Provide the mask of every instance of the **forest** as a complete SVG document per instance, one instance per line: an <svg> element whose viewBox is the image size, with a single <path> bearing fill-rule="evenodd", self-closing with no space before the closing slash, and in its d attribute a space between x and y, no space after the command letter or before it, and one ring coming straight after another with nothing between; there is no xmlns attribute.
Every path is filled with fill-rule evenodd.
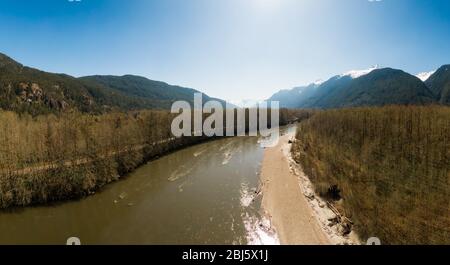
<svg viewBox="0 0 450 265"><path fill-rule="evenodd" d="M35 116L0 110L0 208L29 205L82 197L91 194L108 183L117 180L144 163L171 151L209 139L205 136L174 138L171 131L171 123L176 114L172 114L168 111L150 110L123 112L114 112L98 115L76 112L67 112ZM302 117L304 111L280 109L280 124L286 124Z"/></svg>
<svg viewBox="0 0 450 265"><path fill-rule="evenodd" d="M305 173L315 185L316 192L334 204L342 213L353 221L355 229L363 240L372 237L379 237L383 244L450 244L450 107L440 106L388 106L384 107L338 109L316 112L312 117L299 125L292 151L294 159L301 164Z"/></svg>

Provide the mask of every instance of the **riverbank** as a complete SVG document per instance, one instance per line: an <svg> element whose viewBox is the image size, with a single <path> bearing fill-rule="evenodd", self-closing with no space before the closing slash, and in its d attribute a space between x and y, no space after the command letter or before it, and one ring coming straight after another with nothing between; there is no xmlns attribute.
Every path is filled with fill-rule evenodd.
<svg viewBox="0 0 450 265"><path fill-rule="evenodd" d="M94 195L83 199L66 202L39 205L12 210L0 211L0 244L65 244L68 237L78 237L83 245L100 244L165 245L169 244L198 245L208 244L219 245L240 245L249 244L249 236L255 239L254 244L272 244L271 238L266 237L267 231L259 226L260 222L260 198L255 198L254 191L258 189L260 166L264 151L260 146L256 137L232 137L208 141L169 153L141 166L121 180L107 185Z"/></svg>
<svg viewBox="0 0 450 265"><path fill-rule="evenodd" d="M119 151L110 151L100 154L91 155L78 158L32 165L25 168L14 170L8 170L0 169L0 209L48 204L54 202L80 199L96 193L109 183L117 181L126 177L135 170L146 163L171 153L214 139L206 137L186 137L184 138L170 138L152 143L126 147ZM6 182L15 192L2 192ZM55 181L49 181L52 177Z"/></svg>
<svg viewBox="0 0 450 265"><path fill-rule="evenodd" d="M356 241L348 237L339 236L337 231L327 226L330 219L333 219L333 212L320 199L315 197L311 190L307 188L309 184L305 176L293 162L290 156L290 146L289 142L294 138L295 132L292 132L285 135L281 136L277 146L265 149L261 172L261 177L263 196L262 206L266 214L277 231L281 244L317 245L336 244L351 244Z"/></svg>
<svg viewBox="0 0 450 265"><path fill-rule="evenodd" d="M351 218L351 229L357 232L363 241L371 237L378 237L383 245L388 244L400 245L409 244L450 244L450 206L449 201L450 187L449 183L450 171L450 107L440 106L387 106L379 107L351 108L318 112L308 120L299 124L292 154L312 182L315 192L329 199L344 218Z"/></svg>
<svg viewBox="0 0 450 265"><path fill-rule="evenodd" d="M51 115L41 115L36 117L0 110L0 130L4 134L0 142L0 209L36 205L85 197L99 190L106 185L127 175L148 161L166 154L212 138L190 136L173 138L171 123L177 115L163 110L146 110L123 112L114 111L97 115L74 112ZM301 118L303 111L287 110L280 110L280 124L285 124Z"/></svg>

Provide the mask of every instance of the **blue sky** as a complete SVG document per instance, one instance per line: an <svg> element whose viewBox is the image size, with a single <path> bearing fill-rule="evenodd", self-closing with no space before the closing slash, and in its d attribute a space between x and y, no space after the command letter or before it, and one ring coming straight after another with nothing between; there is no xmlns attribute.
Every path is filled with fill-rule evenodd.
<svg viewBox="0 0 450 265"><path fill-rule="evenodd" d="M402 69L413 74L424 71L434 70L441 65L450 63L450 0L384 0L380 1L358 0L119 0L82 0L76 3L65 0L0 0L0 50L24 64L53 72L62 72L76 76L96 74L137 74L153 79L195 88L217 97L233 100L266 98L278 90L308 83L350 70L367 68L375 64Z"/></svg>

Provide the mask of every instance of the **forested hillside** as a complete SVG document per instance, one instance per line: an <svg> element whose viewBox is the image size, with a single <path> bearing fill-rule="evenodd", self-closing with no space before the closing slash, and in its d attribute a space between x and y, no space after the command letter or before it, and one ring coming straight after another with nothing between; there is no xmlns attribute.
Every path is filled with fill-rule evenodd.
<svg viewBox="0 0 450 265"><path fill-rule="evenodd" d="M379 106L397 104L407 105L410 104L419 105L428 104L434 102L432 94L423 82L417 78L400 70L396 70L388 68L374 70L368 74L352 80L348 85L342 87L336 88L320 98L319 104L313 104L323 108L352 107L357 106Z"/></svg>
<svg viewBox="0 0 450 265"><path fill-rule="evenodd" d="M36 204L85 196L97 190L110 182L118 179L150 159L180 148L210 139L206 137L186 137L174 138L171 131L172 120L176 115L166 111L150 110L123 112L109 112L105 114L97 115L75 112L33 116L25 113L20 115L14 112L0 110L0 130L3 134L0 138L0 208ZM280 124L286 124L310 116L310 111L280 109ZM203 120L209 115L203 114Z"/></svg>
<svg viewBox="0 0 450 265"><path fill-rule="evenodd" d="M320 86L317 84L309 84L311 85L297 87L290 89L281 90L270 97L269 101L280 101L280 107L287 108L298 108L299 106L306 107L308 99L316 93L316 89Z"/></svg>
<svg viewBox="0 0 450 265"><path fill-rule="evenodd" d="M280 101L280 106L291 108L318 108L325 109L345 107L375 106L394 105L418 105L439 104L448 104L447 98L450 94L450 83L449 72L444 69L450 69L449 67L444 66L433 75L425 83L418 78L403 71L389 68L374 69L367 73L359 76L351 76L350 74L338 75L333 77L319 85L310 85L302 88L300 94L298 88L287 90L283 90L273 95L269 100L276 100Z"/></svg>
<svg viewBox="0 0 450 265"><path fill-rule="evenodd" d="M309 119L300 124L292 151L295 160L301 164L305 173L309 176L319 194L329 200L347 216L354 221L355 228L363 240L374 236L380 238L383 244L450 244L450 107L429 106L425 107L415 106L393 106L378 108L359 108L332 110L317 112Z"/></svg>
<svg viewBox="0 0 450 265"><path fill-rule="evenodd" d="M197 90L175 86L137 76L125 76L121 77L109 76L98 76L78 78L63 74L49 73L24 66L5 55L0 53L0 108L21 113L28 113L34 115L63 112L77 111L93 113L102 113L107 111L116 110L162 109L169 109L173 102L179 100L185 100L192 102ZM204 100L210 100L208 96L204 94Z"/></svg>
<svg viewBox="0 0 450 265"><path fill-rule="evenodd" d="M434 94L436 98L440 103L445 104L450 104L450 65L445 65L441 67L432 75L425 82L430 89Z"/></svg>
<svg viewBox="0 0 450 265"><path fill-rule="evenodd" d="M140 98L153 103L156 107L169 109L174 101L180 100L184 100L192 103L194 98L194 93L200 93L197 90L183 87L170 85L166 83L158 81L150 80L144 77L131 75L119 76L102 76L99 75L95 76L86 76L79 79L87 83L100 84L105 87L109 88L124 94L130 97ZM204 94L203 100L206 101L213 99ZM224 103L221 99L214 99L220 102Z"/></svg>

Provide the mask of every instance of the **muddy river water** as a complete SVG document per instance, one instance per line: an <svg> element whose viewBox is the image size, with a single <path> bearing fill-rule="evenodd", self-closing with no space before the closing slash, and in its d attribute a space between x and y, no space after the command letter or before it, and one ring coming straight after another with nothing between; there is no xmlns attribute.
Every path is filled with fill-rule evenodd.
<svg viewBox="0 0 450 265"><path fill-rule="evenodd" d="M0 213L0 244L65 244L69 237L78 237L82 244L246 244L277 243L276 235L270 229L270 222L263 217L259 192L259 173L264 150L258 143L258 137L235 137L211 141L183 149L147 163L120 181L108 185L96 194L77 201L65 202L44 206L22 208Z"/></svg>

